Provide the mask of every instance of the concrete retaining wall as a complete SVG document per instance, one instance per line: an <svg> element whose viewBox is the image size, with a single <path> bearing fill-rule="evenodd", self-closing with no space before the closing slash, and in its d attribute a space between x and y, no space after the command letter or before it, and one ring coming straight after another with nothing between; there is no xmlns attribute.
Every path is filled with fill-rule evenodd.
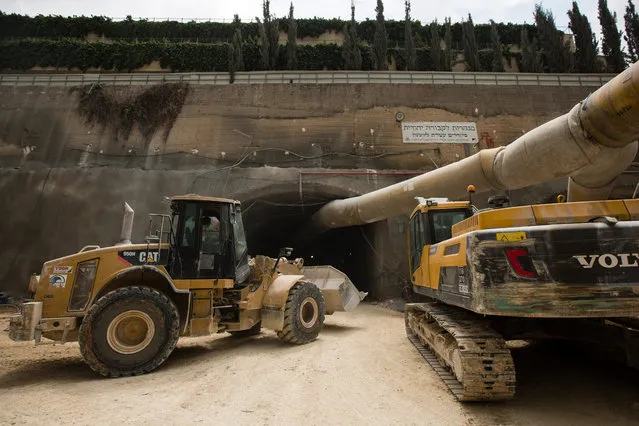
<svg viewBox="0 0 639 426"><path fill-rule="evenodd" d="M119 236L123 201L128 201L136 211L134 239L140 242L145 235L148 212L166 212L167 206L162 197L191 192L236 198L245 202L245 218L255 252L273 250L271 230L277 234L290 234L320 203L365 192L405 179L408 175L355 174L303 175L306 170L403 170L426 171L470 155L478 149L506 144L539 124L564 113L591 91L584 87L510 87L375 85L271 85L193 86L184 107L166 141L158 131L151 141L145 141L137 131L127 140L117 140L108 129L93 128L83 123L76 111L76 95L65 88L25 87L0 87L0 231L0 291L24 295L30 273L38 272L43 261L71 253L88 244L109 245ZM397 218L363 231L365 238L353 246L371 266L364 286L380 297L398 295L399 274L405 274L405 218ZM402 111L408 121L476 121L482 141L476 146L403 144L395 113ZM534 191L518 191L513 197L522 202L536 202L562 189L564 182L556 182ZM119 87L120 95L142 89ZM350 242L358 237L350 234L339 234Z"/></svg>

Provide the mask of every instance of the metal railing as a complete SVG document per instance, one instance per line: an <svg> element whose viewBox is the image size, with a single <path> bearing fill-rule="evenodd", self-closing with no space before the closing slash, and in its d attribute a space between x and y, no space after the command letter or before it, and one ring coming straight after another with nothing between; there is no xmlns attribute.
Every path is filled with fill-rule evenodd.
<svg viewBox="0 0 639 426"><path fill-rule="evenodd" d="M246 72L236 73L234 84L405 84L452 85L527 86L563 86L578 87L583 86L600 87L614 77L614 74L550 74L504 73L438 72L409 72L395 71L391 72L367 71L266 71L262 72ZM229 72L209 73L158 73L76 74L0 74L0 86L62 86L69 87L97 83L108 85L145 85L166 82L186 82L196 85L229 85Z"/></svg>

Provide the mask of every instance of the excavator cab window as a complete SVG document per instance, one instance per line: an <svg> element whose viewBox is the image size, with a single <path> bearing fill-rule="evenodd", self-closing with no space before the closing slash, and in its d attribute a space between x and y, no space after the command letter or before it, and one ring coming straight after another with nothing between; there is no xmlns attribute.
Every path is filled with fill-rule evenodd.
<svg viewBox="0 0 639 426"><path fill-rule="evenodd" d="M431 227L431 232L432 238L429 244L437 244L448 239L452 238L452 226L473 215L471 210L465 209L456 209L454 210L432 210L424 214L429 216Z"/></svg>
<svg viewBox="0 0 639 426"><path fill-rule="evenodd" d="M416 214L410 221L410 256L411 272L415 272L419 267L421 263L422 252L425 245L428 244L429 237L428 232L428 228L425 224L425 218L423 214Z"/></svg>

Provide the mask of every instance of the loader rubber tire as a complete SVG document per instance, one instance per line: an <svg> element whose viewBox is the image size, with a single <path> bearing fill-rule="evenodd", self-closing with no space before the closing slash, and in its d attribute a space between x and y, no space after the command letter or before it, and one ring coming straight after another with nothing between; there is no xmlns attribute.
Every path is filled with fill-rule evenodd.
<svg viewBox="0 0 639 426"><path fill-rule="evenodd" d="M176 346L179 336L179 314L175 305L166 295L152 288L136 286L117 289L106 294L93 304L84 318L79 331L79 343L82 356L91 369L106 377L124 377L144 374L153 371L167 359Z"/></svg>
<svg viewBox="0 0 639 426"><path fill-rule="evenodd" d="M244 338L253 336L257 335L261 333L261 322L258 322L249 329L244 330L232 331L228 331L228 333L232 336L236 338Z"/></svg>
<svg viewBox="0 0 639 426"><path fill-rule="evenodd" d="M296 344L303 344L308 343L316 339L323 326L325 315L325 301L320 289L314 284L305 282L301 282L293 286L289 291L288 297L285 305L284 318L284 326L282 330L277 332L278 337L285 341Z"/></svg>

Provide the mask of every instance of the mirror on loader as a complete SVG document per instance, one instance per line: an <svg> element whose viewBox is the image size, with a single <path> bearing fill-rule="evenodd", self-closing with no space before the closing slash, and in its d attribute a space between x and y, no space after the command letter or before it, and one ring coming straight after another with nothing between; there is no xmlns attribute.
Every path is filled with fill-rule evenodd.
<svg viewBox="0 0 639 426"><path fill-rule="evenodd" d="M287 257L287 258L291 256L293 252L293 248L288 247L284 247L280 249L275 265L273 267L271 272L274 273L276 270L282 257Z"/></svg>

